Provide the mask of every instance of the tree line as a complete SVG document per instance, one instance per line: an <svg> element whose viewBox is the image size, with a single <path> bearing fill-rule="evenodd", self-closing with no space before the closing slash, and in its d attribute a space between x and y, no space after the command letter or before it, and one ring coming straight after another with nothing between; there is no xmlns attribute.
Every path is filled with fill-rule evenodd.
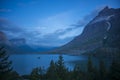
<svg viewBox="0 0 120 80"><path fill-rule="evenodd" d="M88 59L87 65L86 70L87 71L83 71L80 67L80 65L75 65L73 70L70 70L65 66L63 57L61 56L63 55L60 55L58 61L54 62L52 59L49 66L47 69L45 69L41 67L34 68L29 75L24 75L20 76L17 72L13 70L12 66L12 62L8 60L9 57L4 48L5 47L1 47L0 50L0 80L120 80L120 62L119 62L115 60L114 59L109 69L107 69L103 60L100 60L99 65L99 66L97 69L94 65L90 56Z"/></svg>

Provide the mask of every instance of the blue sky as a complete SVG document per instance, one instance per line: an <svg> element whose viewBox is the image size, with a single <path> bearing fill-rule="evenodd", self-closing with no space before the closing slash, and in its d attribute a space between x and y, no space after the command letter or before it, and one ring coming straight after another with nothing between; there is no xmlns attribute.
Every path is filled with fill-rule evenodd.
<svg viewBox="0 0 120 80"><path fill-rule="evenodd" d="M24 38L26 39L28 44L40 45L49 46L58 46L66 44L68 42L78 35L83 31L84 27L92 18L96 16L99 11L106 5L113 8L119 8L119 0L0 0L0 24L2 24L2 27L0 27L0 31L2 31L6 33L9 39L16 38Z"/></svg>

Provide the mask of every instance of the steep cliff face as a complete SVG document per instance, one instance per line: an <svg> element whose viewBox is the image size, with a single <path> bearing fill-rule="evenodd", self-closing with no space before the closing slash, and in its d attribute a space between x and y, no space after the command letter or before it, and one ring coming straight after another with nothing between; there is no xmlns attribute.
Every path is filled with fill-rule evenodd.
<svg viewBox="0 0 120 80"><path fill-rule="evenodd" d="M106 7L101 11L100 11L98 15L91 21L86 25L82 34L74 38L72 41L65 45L61 47L54 51L54 52L69 53L76 54L80 54L95 50L96 49L104 47L109 47L120 48L120 9L115 9Z"/></svg>

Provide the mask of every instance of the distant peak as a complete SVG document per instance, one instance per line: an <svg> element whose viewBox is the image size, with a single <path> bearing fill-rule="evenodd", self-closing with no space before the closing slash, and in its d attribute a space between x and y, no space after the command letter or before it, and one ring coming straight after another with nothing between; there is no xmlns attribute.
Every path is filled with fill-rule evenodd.
<svg viewBox="0 0 120 80"><path fill-rule="evenodd" d="M4 34L1 30L0 33L0 34Z"/></svg>
<svg viewBox="0 0 120 80"><path fill-rule="evenodd" d="M99 16L109 16L115 14L116 10L116 9L108 7L109 6L105 6L99 13Z"/></svg>
<svg viewBox="0 0 120 80"><path fill-rule="evenodd" d="M4 32L0 31L0 38L2 36L6 36Z"/></svg>
<svg viewBox="0 0 120 80"><path fill-rule="evenodd" d="M105 6L104 9L109 9L109 7L107 6Z"/></svg>
<svg viewBox="0 0 120 80"><path fill-rule="evenodd" d="M105 6L102 11L106 11L110 9L109 8L108 6Z"/></svg>

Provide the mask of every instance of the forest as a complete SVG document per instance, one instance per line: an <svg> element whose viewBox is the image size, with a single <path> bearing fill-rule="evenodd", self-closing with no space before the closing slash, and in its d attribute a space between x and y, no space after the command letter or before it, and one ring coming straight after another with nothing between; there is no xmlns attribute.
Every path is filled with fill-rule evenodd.
<svg viewBox="0 0 120 80"><path fill-rule="evenodd" d="M84 71L79 67L82 65L75 65L73 70L69 70L65 65L64 62L64 58L60 54L58 61L54 62L52 59L49 66L47 69L45 69L42 67L38 67L33 69L30 74L24 75L20 75L15 71L13 70L12 65L12 61L9 61L9 56L6 51L4 47L1 47L0 50L0 80L120 80L120 62L118 62L118 61L114 59L112 62L111 66L109 66L109 68L105 66L105 64L103 60L100 60L99 62L99 66L97 69L94 65L91 59L93 57L89 56L88 58L87 67L86 66L86 71ZM21 69L22 71L22 68Z"/></svg>

